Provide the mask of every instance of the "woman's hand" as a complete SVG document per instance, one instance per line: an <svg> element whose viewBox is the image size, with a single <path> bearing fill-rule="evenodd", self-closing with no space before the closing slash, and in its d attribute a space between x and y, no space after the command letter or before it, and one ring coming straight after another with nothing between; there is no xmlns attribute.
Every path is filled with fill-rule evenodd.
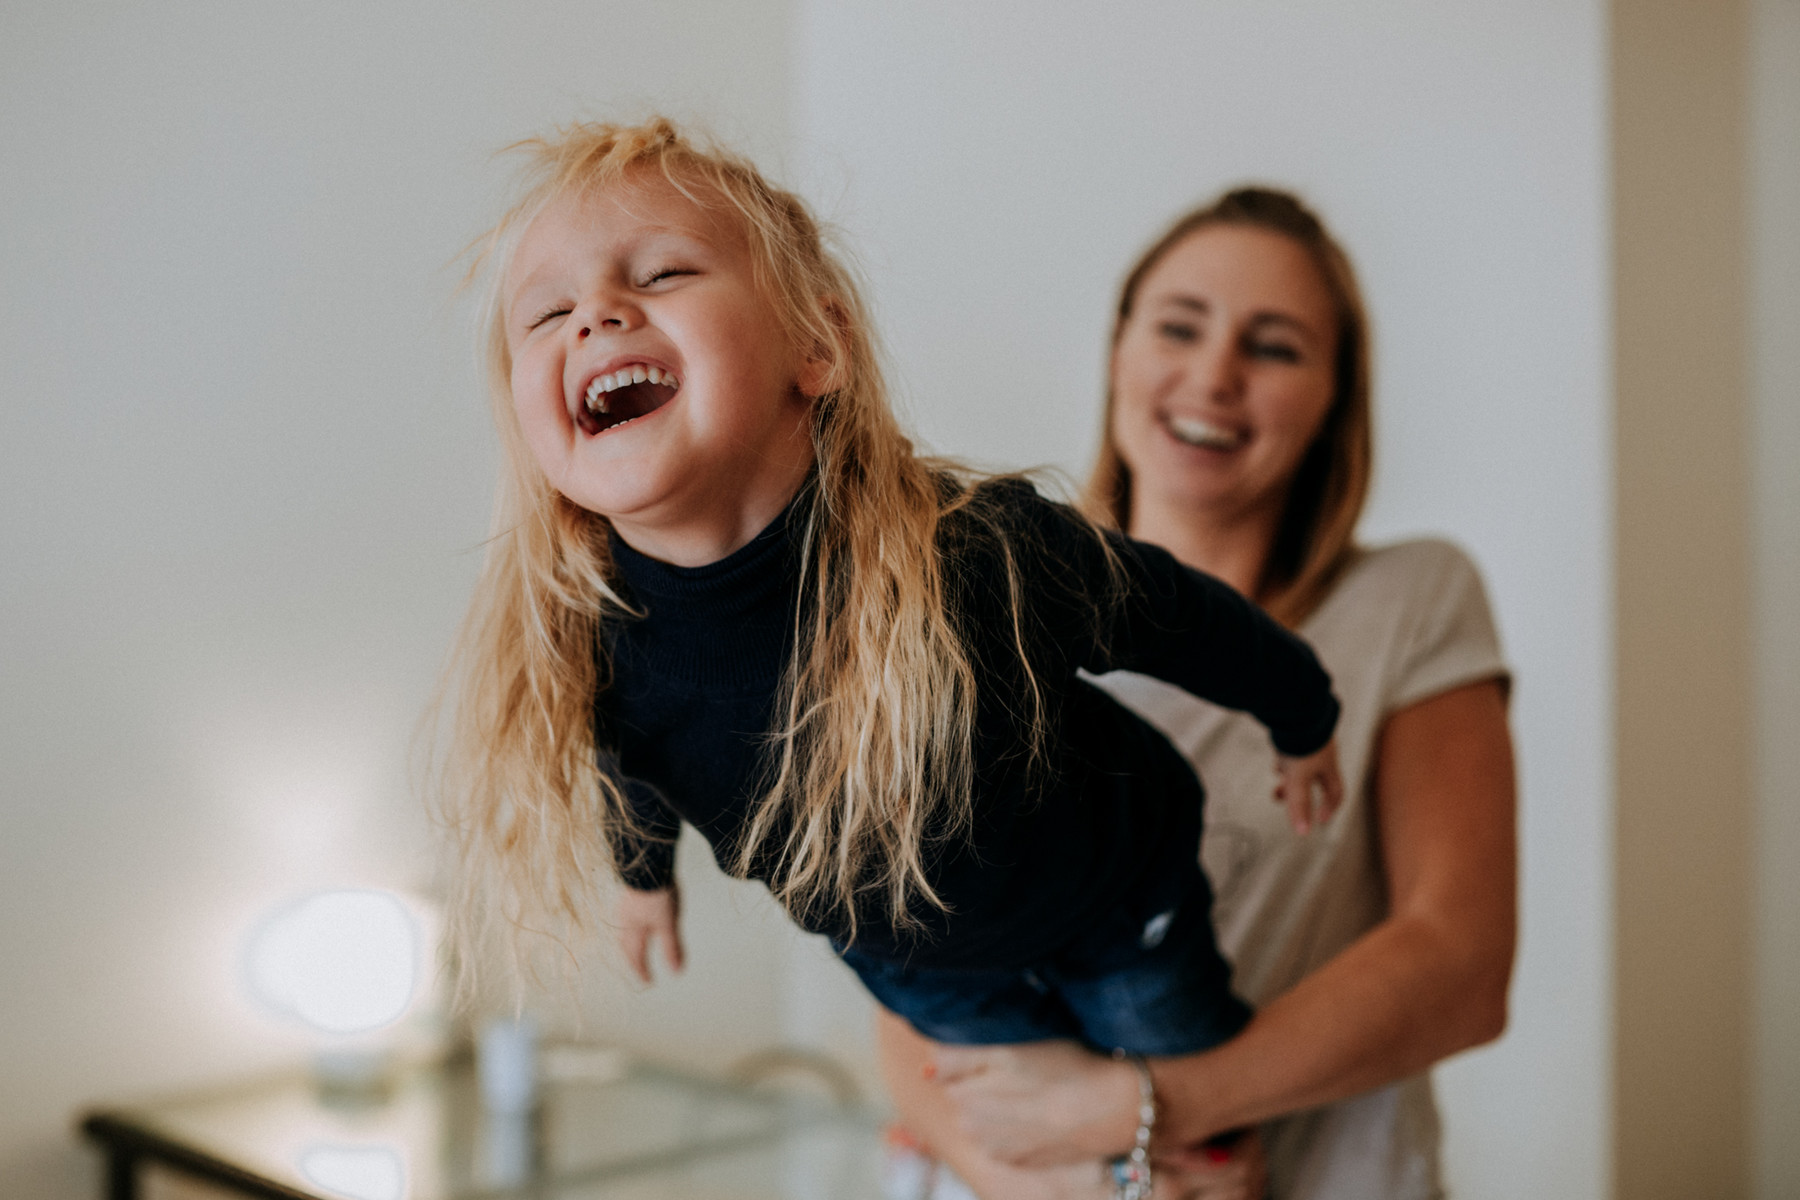
<svg viewBox="0 0 1800 1200"><path fill-rule="evenodd" d="M1221 1138L1194 1148L1157 1158L1153 1165L1154 1196L1160 1200L1265 1200L1268 1184L1267 1157L1260 1135L1253 1129L1233 1138Z"/></svg>
<svg viewBox="0 0 1800 1200"><path fill-rule="evenodd" d="M1275 800L1284 805L1295 831L1302 835L1329 820L1343 802L1343 788L1334 738L1321 749L1305 757L1277 755L1276 768L1279 780L1274 793Z"/></svg>
<svg viewBox="0 0 1800 1200"><path fill-rule="evenodd" d="M984 1200L1111 1200L1117 1193L1107 1161L1129 1148L1134 1139L1138 1099L1137 1077L1130 1065L1092 1054L1071 1043L1041 1043L1027 1046L975 1048L942 1046L924 1039L902 1019L882 1009L876 1016L877 1044L884 1074L904 1125L920 1140L922 1152L935 1155L952 1169ZM1192 1152L1155 1153L1155 1200L1262 1200L1266 1173L1261 1142L1251 1134L1224 1149L1202 1147ZM1005 1110L1007 1095L1022 1089L1034 1112L1039 1104L1062 1115L1061 1126L1076 1130L1088 1124L1089 1149L1042 1156L1054 1164L1025 1168L1000 1160L959 1126L960 1111L942 1077L953 1074L956 1087L978 1112L992 1109L995 1127L1023 1135L1020 1142L1039 1142L1037 1131L1018 1128ZM1104 1118L1088 1121L1103 1109L1113 1113L1114 1131L1103 1131ZM1100 1087L1088 1092L1083 1081Z"/></svg>
<svg viewBox="0 0 1800 1200"><path fill-rule="evenodd" d="M679 930L679 891L675 885L653 891L640 891L626 887L620 890L617 908L617 933L618 943L627 963L639 979L646 984L653 982L650 966L650 942L654 939L660 941L668 970L678 973L685 967L685 954Z"/></svg>
<svg viewBox="0 0 1800 1200"><path fill-rule="evenodd" d="M1095 1055L1074 1042L1052 1041L1009 1046L937 1046L926 1068L927 1078L935 1078L956 1110L956 1128L991 1157L1016 1167L1043 1167L1114 1157L1131 1148L1137 1124L1138 1076L1131 1064Z"/></svg>
<svg viewBox="0 0 1800 1200"><path fill-rule="evenodd" d="M1044 1042L1000 1047L935 1046L925 1074L939 1083L954 1110L957 1131L995 1161L1028 1171L1046 1185L1060 1184L1076 1189L1095 1160L1108 1160L1128 1150L1135 1136L1139 1093L1137 1073L1129 1064L1098 1055L1072 1042ZM1157 1154L1154 1189L1159 1200L1261 1200L1266 1190L1266 1158L1260 1137L1252 1131L1228 1142L1222 1139L1196 1148Z"/></svg>
<svg viewBox="0 0 1800 1200"><path fill-rule="evenodd" d="M1154 1174L1157 1200L1263 1200L1269 1193L1269 1158L1262 1145L1262 1136L1253 1129L1230 1141L1214 1141L1155 1161Z"/></svg>

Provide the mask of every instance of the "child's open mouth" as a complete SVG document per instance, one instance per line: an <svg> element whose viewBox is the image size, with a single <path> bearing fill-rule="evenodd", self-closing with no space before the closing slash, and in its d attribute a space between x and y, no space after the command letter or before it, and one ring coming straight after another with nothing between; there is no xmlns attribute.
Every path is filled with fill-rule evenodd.
<svg viewBox="0 0 1800 1200"><path fill-rule="evenodd" d="M674 397L681 384L674 374L658 367L645 364L632 364L595 378L589 384L576 415L577 424L585 433L592 435L621 426L656 411Z"/></svg>

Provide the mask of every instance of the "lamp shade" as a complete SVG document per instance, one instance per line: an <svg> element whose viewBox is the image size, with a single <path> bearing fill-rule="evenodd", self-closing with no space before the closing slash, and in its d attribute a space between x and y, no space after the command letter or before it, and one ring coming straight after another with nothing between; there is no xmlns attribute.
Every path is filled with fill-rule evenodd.
<svg viewBox="0 0 1800 1200"><path fill-rule="evenodd" d="M342 890L314 893L276 911L258 926L249 943L247 968L251 990L266 1006L324 1033L351 1034L372 1031L400 1019L411 1003L420 975L421 936L417 921L397 894L378 890Z"/></svg>

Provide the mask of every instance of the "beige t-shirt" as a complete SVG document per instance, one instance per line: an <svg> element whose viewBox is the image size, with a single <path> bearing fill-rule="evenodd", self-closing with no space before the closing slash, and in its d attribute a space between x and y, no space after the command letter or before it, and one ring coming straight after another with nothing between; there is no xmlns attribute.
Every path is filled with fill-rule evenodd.
<svg viewBox="0 0 1800 1200"><path fill-rule="evenodd" d="M1163 731L1195 766L1208 792L1201 860L1216 890L1215 927L1242 996L1259 1006L1286 990L1384 918L1387 905L1369 771L1378 734L1388 715L1446 690L1507 674L1479 574L1463 552L1443 541L1420 540L1364 551L1300 630L1327 667L1344 710L1336 733L1347 799L1329 825L1304 837L1294 834L1273 800L1273 750L1265 730L1252 718L1215 707L1163 682L1122 671L1100 678L1101 685ZM1422 1074L1369 1093L1272 1122L1265 1128L1274 1200L1432 1200L1443 1195L1438 1166L1439 1126L1428 1075Z"/></svg>

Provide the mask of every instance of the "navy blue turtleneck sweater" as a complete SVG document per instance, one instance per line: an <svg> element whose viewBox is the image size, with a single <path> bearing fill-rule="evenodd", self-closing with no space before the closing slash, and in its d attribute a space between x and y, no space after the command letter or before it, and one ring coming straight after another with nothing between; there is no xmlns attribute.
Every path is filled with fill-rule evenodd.
<svg viewBox="0 0 1800 1200"><path fill-rule="evenodd" d="M1197 851L1203 793L1188 763L1156 730L1076 674L1124 669L1156 676L1213 702L1255 715L1284 754L1310 754L1328 741L1339 711L1327 677L1308 647L1225 584L1182 565L1160 549L1108 533L1120 579L1091 527L1023 482L1004 479L981 486L971 507L947 517L941 538L952 609L977 673L974 826L966 837L935 842L928 873L948 911L917 900L918 929L895 931L873 903L858 917L855 946L861 953L935 967L1024 967L1082 935L1115 901L1154 874L1191 870ZM699 568L680 568L640 555L615 537L612 548L624 589L645 615L608 626L611 680L596 702L596 725L604 769L616 771L649 838L614 846L628 885L644 890L664 886L673 878L673 846L683 818L708 839L721 863L731 865L764 776L780 683L794 647L806 489L766 531L726 559ZM1037 678L1051 733L1046 761L1032 765L1019 719L1027 686L1013 632L1003 538L1022 581L1024 648ZM844 941L849 926L841 914L820 916L810 927Z"/></svg>

